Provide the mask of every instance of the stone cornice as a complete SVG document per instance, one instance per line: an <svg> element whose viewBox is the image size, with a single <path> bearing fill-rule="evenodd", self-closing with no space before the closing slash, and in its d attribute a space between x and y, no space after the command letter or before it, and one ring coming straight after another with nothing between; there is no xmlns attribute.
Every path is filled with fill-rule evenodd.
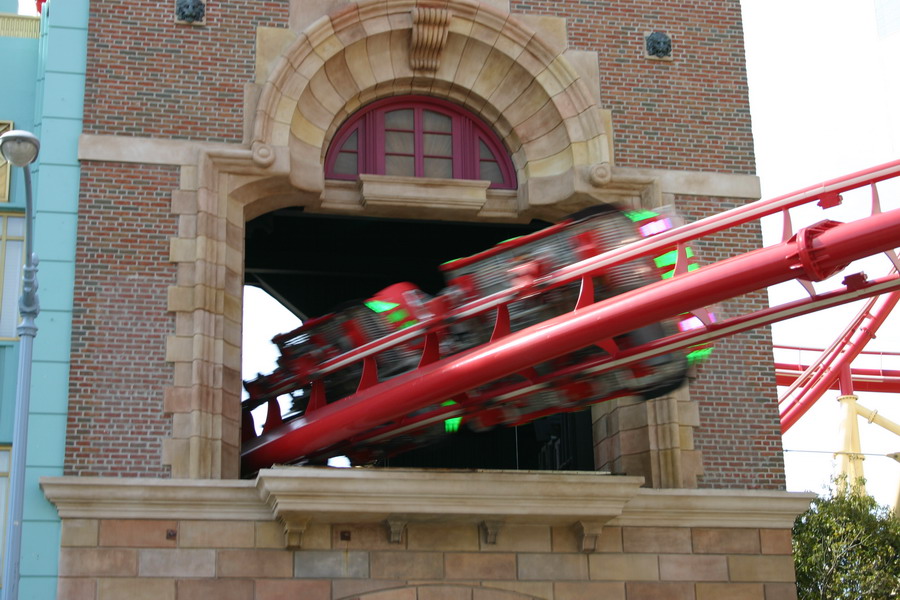
<svg viewBox="0 0 900 600"><path fill-rule="evenodd" d="M457 471L405 469L357 469L343 470L307 468L284 468L260 471L257 483L261 496L280 520L305 518L315 521L380 521L392 516L408 520L472 520L496 519L511 522L571 523L585 519L605 521L622 513L622 509L643 483L643 477L619 477L590 472L562 473L500 471Z"/></svg>
<svg viewBox="0 0 900 600"><path fill-rule="evenodd" d="M253 481L239 480L136 479L132 478L71 477L44 477L39 481L45 496L56 506L61 518L122 519L183 519L214 520L272 520L272 513L260 500Z"/></svg>
<svg viewBox="0 0 900 600"><path fill-rule="evenodd" d="M815 494L757 490L685 489L652 489L642 488L627 504L621 516L610 521L609 525L632 526L730 527L777 528L791 528L796 516L807 509Z"/></svg>
<svg viewBox="0 0 900 600"><path fill-rule="evenodd" d="M225 151L245 150L247 162L251 157L247 145L220 143L208 143L186 140L132 136L83 134L79 137L78 158L82 161L103 161L112 162L169 165L197 165L200 150L217 153Z"/></svg>
<svg viewBox="0 0 900 600"><path fill-rule="evenodd" d="M760 181L758 176L745 174L733 174L699 171L687 171L641 168L613 167L611 185L630 185L637 187L653 184L659 188L659 192L665 194L735 198L758 200L761 196Z"/></svg>
<svg viewBox="0 0 900 600"><path fill-rule="evenodd" d="M283 468L262 471L256 481L242 480L133 479L129 478L69 477L41 478L41 488L63 518L243 520L279 520L287 525L298 524L399 519L405 521L486 521L550 523L637 526L790 528L796 515L805 510L814 494L750 490L640 489L642 478L612 476L599 473L554 473L544 472Z"/></svg>

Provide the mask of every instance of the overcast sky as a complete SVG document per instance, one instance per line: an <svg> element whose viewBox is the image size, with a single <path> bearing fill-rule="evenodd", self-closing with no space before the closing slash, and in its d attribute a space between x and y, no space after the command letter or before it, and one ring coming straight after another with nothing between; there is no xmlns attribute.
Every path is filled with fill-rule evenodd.
<svg viewBox="0 0 900 600"><path fill-rule="evenodd" d="M900 123L896 106L900 85L894 60L900 45L900 3L896 0L744 0L743 7L751 103L758 173L761 179L763 197L777 196L806 186L900 158ZM829 393L784 437L789 489L819 491L833 473L833 452L839 449L837 392ZM900 464L883 455L900 450L900 438L860 419L861 442L869 491L883 504L893 503L900 477ZM833 341L859 309L857 305L825 315L819 314L775 327L775 343L823 347ZM842 221L864 213L869 193L845 196L844 207L823 213L817 209L805 213L806 225L826 217ZM900 422L900 397L860 393L860 403L896 422ZM900 315L892 315L868 348L900 352ZM769 290L773 301L781 302L804 295L798 284L790 283ZM900 188L896 185L879 185L883 209L900 207ZM872 277L888 274L889 263L880 257L861 266L852 266L847 272L862 270ZM767 243L778 242L779 224L769 227ZM900 369L897 359L879 365L883 368ZM881 32L876 19L876 2L880 19Z"/></svg>

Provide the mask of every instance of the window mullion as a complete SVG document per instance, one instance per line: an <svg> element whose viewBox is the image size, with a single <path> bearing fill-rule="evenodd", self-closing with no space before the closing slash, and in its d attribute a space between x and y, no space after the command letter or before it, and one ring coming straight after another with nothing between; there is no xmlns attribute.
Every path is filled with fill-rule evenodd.
<svg viewBox="0 0 900 600"><path fill-rule="evenodd" d="M414 160L414 170L415 176L420 177L424 176L424 116L422 107L415 107L414 112L413 128L414 134L414 146L413 150Z"/></svg>
<svg viewBox="0 0 900 600"><path fill-rule="evenodd" d="M386 142L385 138L384 111L380 110L365 116L366 134L366 157L367 166L372 168L366 172L375 173L385 173L385 164Z"/></svg>
<svg viewBox="0 0 900 600"><path fill-rule="evenodd" d="M455 161L456 177L463 179L477 179L477 172L472 169L473 153L477 151L473 138L472 122L459 118L459 134L454 141L454 154L460 158ZM473 158L477 159L477 152Z"/></svg>

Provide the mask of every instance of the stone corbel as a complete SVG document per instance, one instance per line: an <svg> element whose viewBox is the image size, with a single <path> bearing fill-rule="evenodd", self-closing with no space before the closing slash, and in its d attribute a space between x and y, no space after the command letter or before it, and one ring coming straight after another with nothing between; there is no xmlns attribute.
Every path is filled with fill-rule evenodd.
<svg viewBox="0 0 900 600"><path fill-rule="evenodd" d="M431 7L416 7L411 10L413 26L409 52L410 67L414 70L437 71L441 54L447 41L449 24L451 16L450 10Z"/></svg>
<svg viewBox="0 0 900 600"><path fill-rule="evenodd" d="M388 539L391 544L398 544L402 543L402 539L403 533L407 525L406 520L391 517L386 520L385 524L388 530Z"/></svg>
<svg viewBox="0 0 900 600"><path fill-rule="evenodd" d="M602 531L603 526L608 522L608 518L604 520L578 521L573 526L580 539L580 551L587 553L595 552L597 548L597 540Z"/></svg>
<svg viewBox="0 0 900 600"><path fill-rule="evenodd" d="M497 538L500 530L504 523L502 521L492 520L485 520L480 523L480 529L482 530L484 538L484 542L489 545L495 545L497 542Z"/></svg>
<svg viewBox="0 0 900 600"><path fill-rule="evenodd" d="M285 545L288 550L298 550L302 548L302 543L303 535L309 524L311 518L300 518L294 517L289 519L281 518L278 521L283 525Z"/></svg>
<svg viewBox="0 0 900 600"><path fill-rule="evenodd" d="M594 164L587 168L584 178L590 187L586 191L592 195L600 197L604 202L608 202L643 207L653 207L661 205L661 190L658 178L640 173L633 172L627 169L614 167L605 161Z"/></svg>

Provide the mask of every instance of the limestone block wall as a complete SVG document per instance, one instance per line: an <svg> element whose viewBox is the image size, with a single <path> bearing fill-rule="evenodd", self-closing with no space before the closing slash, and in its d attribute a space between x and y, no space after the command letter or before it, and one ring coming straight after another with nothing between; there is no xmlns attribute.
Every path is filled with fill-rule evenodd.
<svg viewBox="0 0 900 600"><path fill-rule="evenodd" d="M638 488L640 479L586 474L561 476L481 472L473 476L474 483L445 482L445 473L422 471L385 475L399 490L387 493L381 477L362 476L361 487L353 484L358 474L297 470L290 473L264 472L258 481L205 484L183 480L150 484L132 480L105 481L97 478L49 478L41 483L63 517L58 597L75 600L218 598L222 600L270 600L293 598L308 600L695 600L787 600L796 598L789 525L811 496L773 492L656 491ZM456 513L440 517L427 507L409 508L406 484L417 486L434 506L457 506ZM497 510L508 493L520 494L526 511L512 510L517 516ZM485 498L480 487L494 481L501 500ZM301 523L302 537L289 535ZM357 500L339 492L356 491Z"/></svg>
<svg viewBox="0 0 900 600"><path fill-rule="evenodd" d="M316 527L305 535L305 550L285 550L279 525L272 521L251 522L129 519L64 519L63 523L59 596L68 600L156 599L171 600L201 598L273 600L286 598L313 600L515 600L523 597L550 600L638 600L668 598L682 600L778 600L795 598L789 529L678 527L606 527L600 536L596 553L580 552L573 528L561 526L523 525L504 527L493 544L486 544L478 525L409 525L400 543L390 543L385 525L344 523Z"/></svg>

